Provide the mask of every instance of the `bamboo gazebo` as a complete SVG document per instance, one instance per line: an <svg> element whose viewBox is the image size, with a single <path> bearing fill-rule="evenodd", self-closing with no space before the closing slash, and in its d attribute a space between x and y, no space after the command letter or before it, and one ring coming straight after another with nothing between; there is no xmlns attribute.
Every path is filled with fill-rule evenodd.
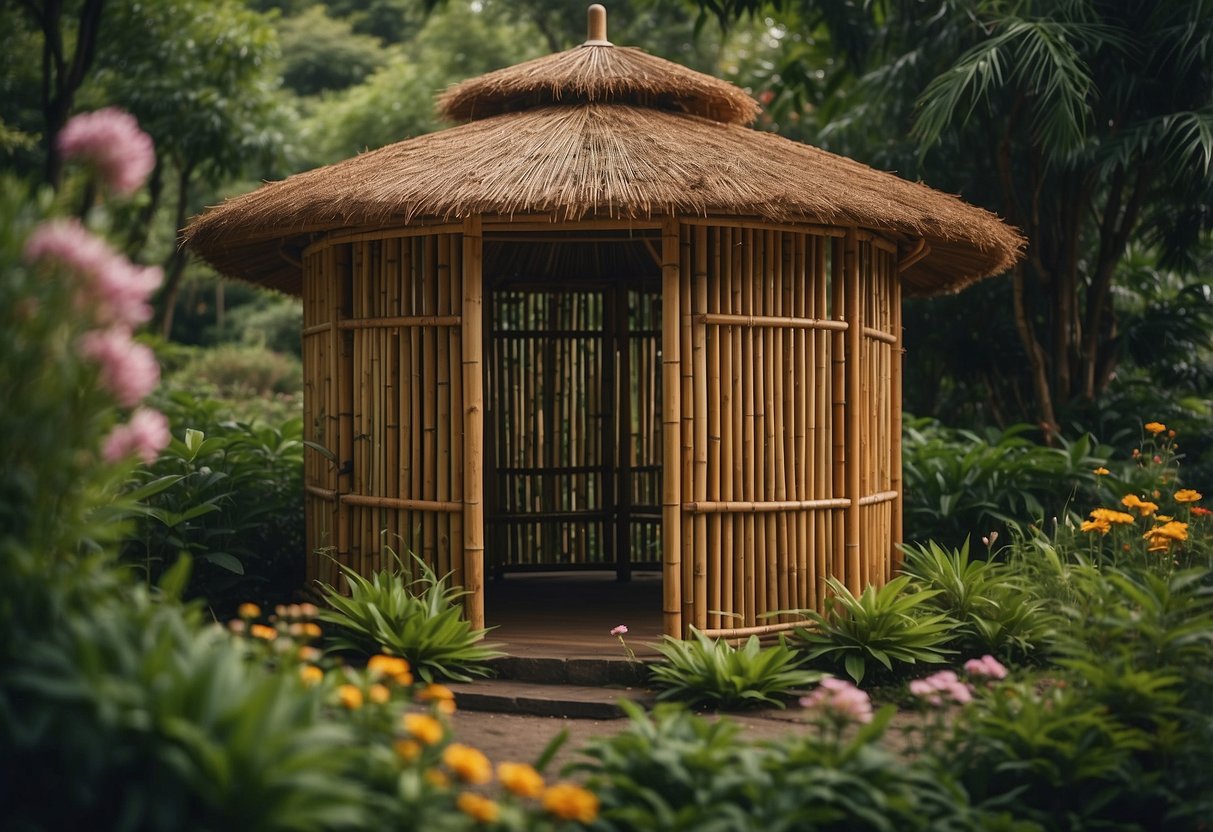
<svg viewBox="0 0 1213 832"><path fill-rule="evenodd" d="M752 632L778 625L772 611L821 607L830 575L854 590L886 580L897 566L901 521L901 296L954 292L1015 262L1024 240L992 215L932 189L748 126L759 113L755 101L730 84L607 40L604 10L592 6L588 41L579 47L463 82L440 96L441 113L461 126L404 141L264 186L201 214L186 230L187 244L224 274L304 298L307 539L309 575L334 582L336 561L365 572L379 567L386 548L413 552L466 589L469 619L483 626L485 575L532 569L661 569L665 631Z"/></svg>

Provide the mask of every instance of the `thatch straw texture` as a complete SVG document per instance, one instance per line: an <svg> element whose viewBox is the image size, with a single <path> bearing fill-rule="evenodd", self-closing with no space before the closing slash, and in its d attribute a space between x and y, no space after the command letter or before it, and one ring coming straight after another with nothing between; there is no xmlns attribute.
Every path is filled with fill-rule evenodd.
<svg viewBox="0 0 1213 832"><path fill-rule="evenodd" d="M498 70L452 87L438 99L439 113L453 121L465 121L552 104L619 103L692 114L726 123L751 124L761 110L755 101L736 86L633 48L592 45L583 46Z"/></svg>
<svg viewBox="0 0 1213 832"><path fill-rule="evenodd" d="M555 105L502 114L371 151L337 164L293 176L227 202L195 219L186 230L186 243L221 272L298 295L300 278L296 252L314 234L336 229L398 226L429 219L447 220L478 215L546 214L558 221L594 216L633 218L722 215L773 221L852 225L928 241L931 253L902 275L908 294L934 294L955 290L1010 266L1018 257L1024 239L991 214L951 196L836 155L771 134L692 115L632 105L583 103L575 106Z"/></svg>

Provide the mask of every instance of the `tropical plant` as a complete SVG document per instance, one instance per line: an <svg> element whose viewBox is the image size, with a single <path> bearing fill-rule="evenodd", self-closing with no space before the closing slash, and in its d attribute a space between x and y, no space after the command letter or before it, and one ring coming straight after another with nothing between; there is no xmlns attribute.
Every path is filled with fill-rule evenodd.
<svg viewBox="0 0 1213 832"><path fill-rule="evenodd" d="M395 553L391 553L394 563L366 577L343 564L337 564L351 592L348 597L335 587L321 583L324 600L331 608L321 610L318 617L336 628L330 646L337 650L352 650L368 654L384 652L407 659L417 674L428 681L438 678L466 681L489 674L488 661L500 655L494 644L482 642L489 629L473 629L464 616L459 599L468 592L448 586L448 576L439 577L423 560L410 554L411 561L417 570L416 576Z"/></svg>
<svg viewBox="0 0 1213 832"><path fill-rule="evenodd" d="M963 654L993 654L1005 659L1027 659L1034 655L1053 632L1054 622L1043 601L1033 596L1019 574L1002 561L972 559L967 539L959 549L945 549L933 541L919 545L906 545L903 572L925 589L938 591L925 604L929 607L959 623L953 634L953 647Z"/></svg>
<svg viewBox="0 0 1213 832"><path fill-rule="evenodd" d="M811 665L844 670L857 684L862 682L874 663L892 675L904 665L944 663L952 652L947 645L956 622L944 614L931 612L927 606L938 590L911 591L911 577L902 574L879 588L870 584L857 597L835 578L826 579L832 593L825 615L811 610L801 611L814 622L811 627L797 628L794 633Z"/></svg>
<svg viewBox="0 0 1213 832"><path fill-rule="evenodd" d="M222 613L230 614L238 601L254 596L263 601L283 601L302 584L302 420L296 417L276 426L225 421L218 401L203 401L187 393L177 393L161 400L177 435L154 463L132 472L125 497L135 524L123 547L123 558L141 568L151 583L185 551L198 565L188 595L203 596Z"/></svg>
<svg viewBox="0 0 1213 832"><path fill-rule="evenodd" d="M782 643L763 648L757 636L751 636L739 650L723 639L713 639L694 629L690 640L667 637L656 647L665 660L650 666L651 681L660 688L659 699L673 699L690 705L709 704L725 709L766 705L784 707L787 696L819 680L822 674L799 669L802 659L796 651Z"/></svg>

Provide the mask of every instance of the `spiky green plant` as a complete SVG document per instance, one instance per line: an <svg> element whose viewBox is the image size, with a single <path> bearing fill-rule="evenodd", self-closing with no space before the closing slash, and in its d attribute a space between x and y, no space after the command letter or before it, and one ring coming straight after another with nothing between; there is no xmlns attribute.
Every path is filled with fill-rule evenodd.
<svg viewBox="0 0 1213 832"><path fill-rule="evenodd" d="M823 674L800 668L801 658L796 651L781 643L763 649L757 637L752 635L739 650L722 639L713 639L696 630L692 630L692 638L686 641L667 636L657 648L665 660L650 669L652 681L663 690L657 695L661 699L674 699L691 705L711 704L725 709L765 705L784 706L782 697L817 682Z"/></svg>
<svg viewBox="0 0 1213 832"><path fill-rule="evenodd" d="M956 622L944 614L931 612L925 605L939 592L932 590L913 592L907 591L911 578L903 574L878 589L871 584L857 597L835 578L828 578L827 583L833 593L827 615L805 610L815 627L795 629L796 638L803 643L806 657L810 662L819 662L831 669L841 667L858 685L864 678L873 660L890 673L895 672L894 664L943 663L952 652L947 645Z"/></svg>
<svg viewBox="0 0 1213 832"><path fill-rule="evenodd" d="M394 552L388 550L394 563L367 577L344 565L338 565L351 590L348 597L332 586L320 583L328 609L322 609L317 617L336 628L330 644L333 649L348 649L368 654L382 652L406 658L419 676L427 681L442 678L458 681L470 681L473 676L488 676L487 661L501 655L494 644L482 642L489 629L474 629L464 617L459 599L469 593L448 585L447 576L439 577L422 559L410 555L419 574L415 575Z"/></svg>

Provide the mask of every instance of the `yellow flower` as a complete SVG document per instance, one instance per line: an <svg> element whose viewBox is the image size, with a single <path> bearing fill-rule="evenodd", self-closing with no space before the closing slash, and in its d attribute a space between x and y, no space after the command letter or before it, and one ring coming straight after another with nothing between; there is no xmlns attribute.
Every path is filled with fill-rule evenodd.
<svg viewBox="0 0 1213 832"><path fill-rule="evenodd" d="M452 743L443 752L443 762L463 781L476 784L488 783L492 778L492 769L489 760L483 753L476 749L460 743Z"/></svg>
<svg viewBox="0 0 1213 832"><path fill-rule="evenodd" d="M424 777L427 783L438 788L447 788L450 784L450 779L445 773L437 769L429 769L425 771Z"/></svg>
<svg viewBox="0 0 1213 832"><path fill-rule="evenodd" d="M433 745L441 741L444 731L442 724L432 716L421 714L410 713L405 715L403 719L405 730L414 738L426 745Z"/></svg>
<svg viewBox="0 0 1213 832"><path fill-rule="evenodd" d="M390 656L382 654L377 654L368 661L367 669L372 675L389 677L398 684L404 686L412 684L413 680L408 661L401 657Z"/></svg>
<svg viewBox="0 0 1213 832"><path fill-rule="evenodd" d="M1102 535L1106 535L1110 530L1111 526L1107 521L1097 520L1082 521L1081 527L1081 531L1086 532L1096 531Z"/></svg>
<svg viewBox="0 0 1213 832"><path fill-rule="evenodd" d="M368 697L373 703L380 704L387 703L391 698L391 694L388 688L381 684L378 683L371 685L368 691Z"/></svg>
<svg viewBox="0 0 1213 832"><path fill-rule="evenodd" d="M1124 512L1103 508L1098 508L1091 511L1089 515L1093 520L1110 524L1133 524L1135 521L1132 515Z"/></svg>
<svg viewBox="0 0 1213 832"><path fill-rule="evenodd" d="M456 807L466 815L481 823L493 823L499 818L499 808L496 802L483 796L470 792L463 792L456 799Z"/></svg>
<svg viewBox="0 0 1213 832"><path fill-rule="evenodd" d="M1144 425L1145 430L1156 436L1161 433L1167 430L1166 426L1164 424L1157 422L1149 422Z"/></svg>
<svg viewBox="0 0 1213 832"><path fill-rule="evenodd" d="M544 782L542 777L532 766L522 763L503 762L497 766L498 777L503 786L512 793L520 797L531 798L539 798L544 792Z"/></svg>
<svg viewBox="0 0 1213 832"><path fill-rule="evenodd" d="M1153 545L1160 539L1178 541L1186 541L1188 537L1187 529L1189 524L1177 521L1170 521L1161 526L1155 527L1143 534L1143 538L1150 540Z"/></svg>
<svg viewBox="0 0 1213 832"><path fill-rule="evenodd" d="M249 632L253 637L269 641L275 640L278 636L278 632L275 628L265 625L259 624L255 624L250 627Z"/></svg>
<svg viewBox="0 0 1213 832"><path fill-rule="evenodd" d="M1141 500L1136 494L1131 493L1124 496L1121 501L1124 506L1135 509L1144 517L1149 516L1157 511L1158 507L1155 503Z"/></svg>
<svg viewBox="0 0 1213 832"><path fill-rule="evenodd" d="M362 692L359 688L351 684L343 684L338 688L337 693L340 702L343 707L351 710L355 710L362 707L364 700Z"/></svg>
<svg viewBox="0 0 1213 832"><path fill-rule="evenodd" d="M321 657L321 652L316 648L308 646L299 647L298 656L302 661L318 661Z"/></svg>
<svg viewBox="0 0 1213 832"><path fill-rule="evenodd" d="M417 697L418 701L426 702L427 701L434 702L438 712L448 715L452 714L456 711L455 694L447 687L440 684L429 684Z"/></svg>
<svg viewBox="0 0 1213 832"><path fill-rule="evenodd" d="M308 622L301 625L302 636L309 638L318 638L323 634L320 626L313 622Z"/></svg>
<svg viewBox="0 0 1213 832"><path fill-rule="evenodd" d="M1110 474L1110 470L1102 466L1094 469L1093 473L1098 476L1105 476Z"/></svg>
<svg viewBox="0 0 1213 832"><path fill-rule="evenodd" d="M250 602L246 602L239 605L237 613L240 618L245 619L252 619L261 616L261 610L259 606Z"/></svg>
<svg viewBox="0 0 1213 832"><path fill-rule="evenodd" d="M320 683L324 678L324 673L322 669L314 665L304 665L299 668L300 676L305 685L312 686Z"/></svg>
<svg viewBox="0 0 1213 832"><path fill-rule="evenodd" d="M422 748L418 742L412 739L399 739L394 744L395 753L406 763L414 760L421 754Z"/></svg>
<svg viewBox="0 0 1213 832"><path fill-rule="evenodd" d="M1202 494L1192 489L1181 489L1175 493L1174 498L1176 502L1182 503L1197 502L1203 498Z"/></svg>
<svg viewBox="0 0 1213 832"><path fill-rule="evenodd" d="M1174 519L1172 516L1160 514L1156 514L1155 517L1155 521L1161 523L1166 523L1171 521Z"/></svg>
<svg viewBox="0 0 1213 832"><path fill-rule="evenodd" d="M545 791L542 802L543 808L560 819L567 820L575 820L585 823L593 822L598 815L599 801L595 794L577 785L566 783L562 783L550 787Z"/></svg>

